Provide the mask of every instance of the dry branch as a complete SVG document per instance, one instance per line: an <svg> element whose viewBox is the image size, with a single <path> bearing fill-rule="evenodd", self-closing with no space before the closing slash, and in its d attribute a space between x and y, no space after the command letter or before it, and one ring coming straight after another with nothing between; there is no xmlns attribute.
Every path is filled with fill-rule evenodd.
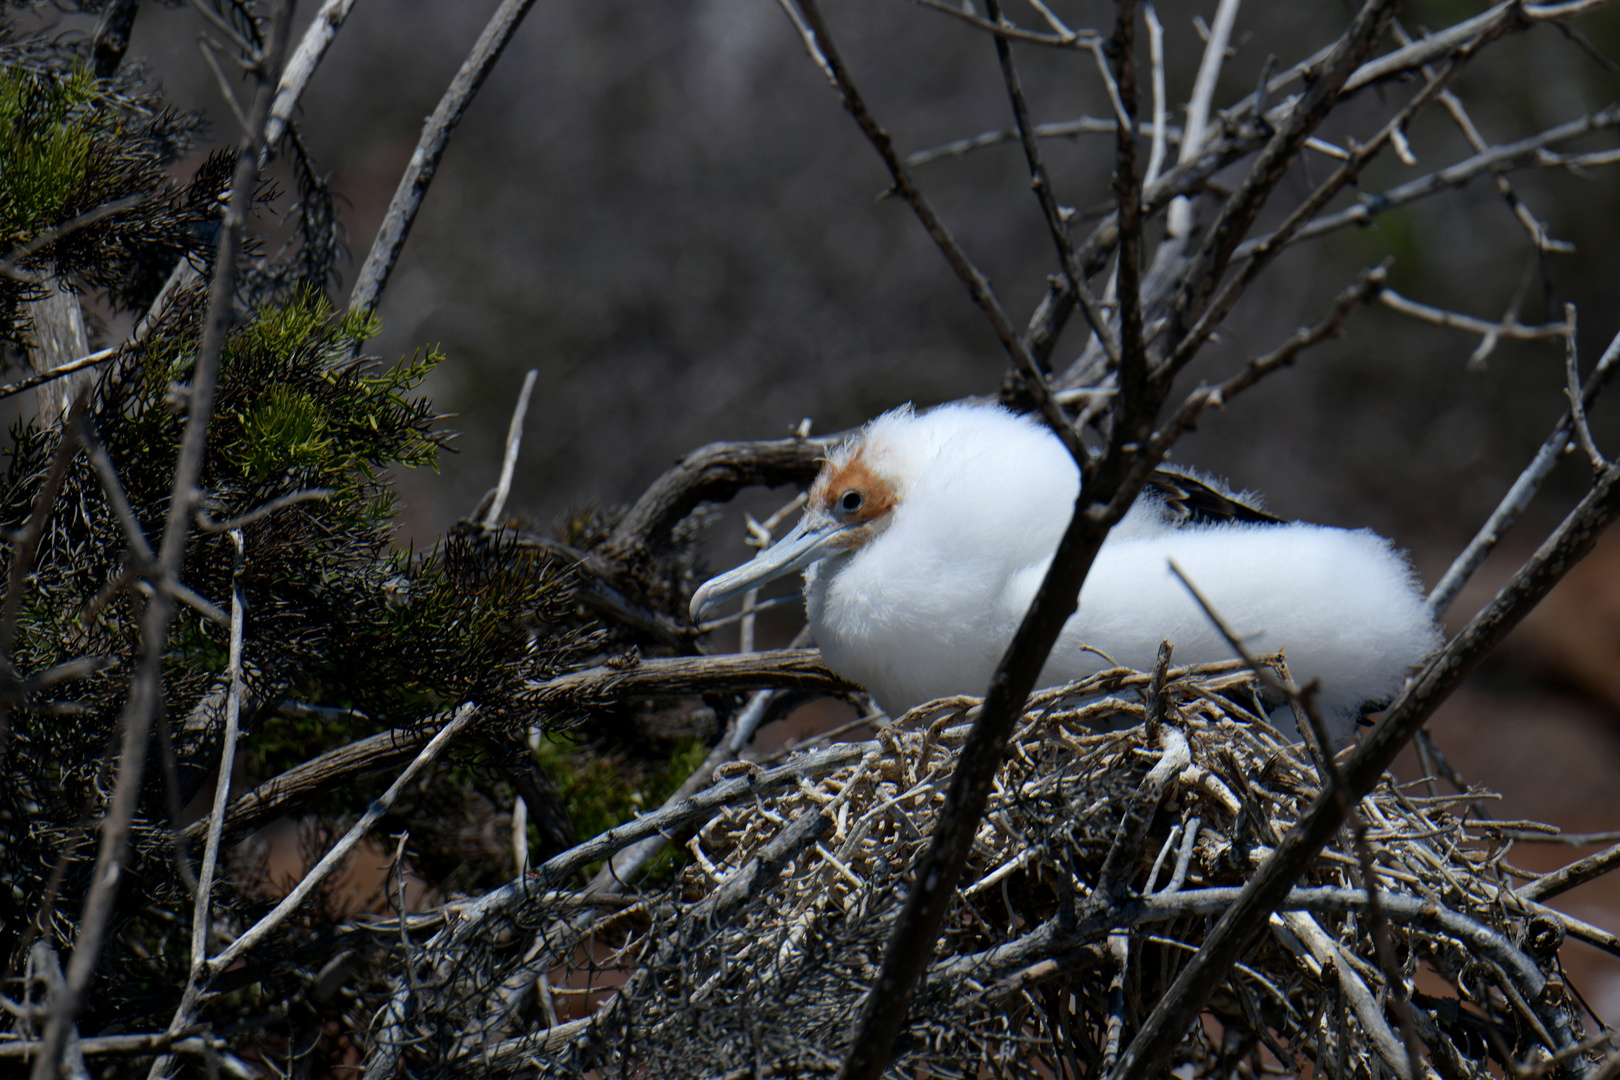
<svg viewBox="0 0 1620 1080"><path fill-rule="evenodd" d="M449 142L465 112L531 6L534 0L502 0L423 128L418 144L396 189L388 211L357 278L349 303L349 310L369 314L374 312Z"/></svg>
<svg viewBox="0 0 1620 1080"><path fill-rule="evenodd" d="M1455 164L1379 193L1363 195L1357 204L1341 211L1319 217L1302 226L1288 242L1297 243L1352 225L1367 225L1380 213L1443 191L1461 188L1479 176L1503 173L1525 167L1564 167L1569 159L1546 153L1547 148L1599 131L1620 128L1620 106L1612 106L1515 142L1487 149ZM1269 236L1245 241L1234 254L1234 259L1246 259L1262 246L1271 243Z"/></svg>
<svg viewBox="0 0 1620 1080"><path fill-rule="evenodd" d="M841 58L815 0L781 0L785 5L796 5L797 17L810 31L819 54L826 63L845 106L888 169L896 192L905 199L985 316L1019 372L1033 401L1078 462L1083 460L1086 452L1059 405L1052 399L1045 377L1024 339L1018 333L983 273L974 265L916 185L887 132L872 115ZM1107 341L1106 323L1100 319L1092 326Z"/></svg>
<svg viewBox="0 0 1620 1080"><path fill-rule="evenodd" d="M1292 108L1218 214L1188 266L1183 283L1170 305L1172 324L1169 332L1174 351L1163 363L1170 373L1185 367L1275 250L1275 246L1257 248L1241 271L1216 292L1237 247L1254 224L1267 200L1307 141L1338 102L1341 87L1365 59L1393 17L1398 0L1368 0L1323 62L1321 73ZM1353 160L1344 162L1273 235L1283 240L1314 213L1310 208L1324 203L1359 173L1359 166L1387 142L1387 134L1368 143ZM1383 130L1387 132L1401 125L1422 98L1422 94Z"/></svg>
<svg viewBox="0 0 1620 1080"><path fill-rule="evenodd" d="M560 676L532 689L532 699L539 708L565 712L608 706L634 699L735 692L769 686L836 693L848 691L851 687L821 666L818 649L788 649L741 655L647 659L621 666L602 666ZM387 771L412 758L446 716L437 721L386 731L332 749L263 783L231 804L226 820L227 836L239 837L305 805L316 798L360 778ZM206 835L206 822L197 822L182 834L187 843L196 843Z"/></svg>
<svg viewBox="0 0 1620 1080"><path fill-rule="evenodd" d="M287 129L301 96L353 7L356 0L324 0L296 49L286 64L279 81L265 130L265 148L273 150Z"/></svg>
<svg viewBox="0 0 1620 1080"><path fill-rule="evenodd" d="M1437 618L1447 610L1462 588L1521 516L1567 449L1574 422L1573 411L1567 410L1552 432L1466 548L1460 553L1429 595L1427 602L1432 614ZM1589 408L1605 388L1620 360L1620 333L1610 343L1581 391L1581 401Z"/></svg>
<svg viewBox="0 0 1620 1080"><path fill-rule="evenodd" d="M213 404L218 365L232 315L236 262L249 209L256 188L263 133L276 79L284 54L292 11L288 0L278 0L271 14L269 38L255 65L257 85L249 124L240 144L198 351L192 372L187 419L157 564L160 582L176 580L186 550ZM161 667L174 605L167 589L158 589L142 620L142 655L121 720L122 734L115 787L103 813L96 868L61 994L52 1011L32 1073L35 1080L49 1080L57 1070L67 1038L96 969L107 927L113 913L130 823L143 780L150 726L161 696Z"/></svg>
<svg viewBox="0 0 1620 1080"><path fill-rule="evenodd" d="M715 442L683 456L677 464L657 479L633 505L608 539L593 554L609 566L622 567L631 565L646 552L667 546L671 531L701 503L726 501L752 485L772 487L790 483L808 485L820 467L820 459L841 436L836 435L751 442Z"/></svg>

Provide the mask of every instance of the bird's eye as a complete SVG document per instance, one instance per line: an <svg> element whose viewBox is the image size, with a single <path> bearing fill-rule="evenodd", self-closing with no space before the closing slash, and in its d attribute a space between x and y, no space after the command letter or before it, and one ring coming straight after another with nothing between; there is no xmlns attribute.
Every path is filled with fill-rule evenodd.
<svg viewBox="0 0 1620 1080"><path fill-rule="evenodd" d="M852 513L859 510L863 503L863 497L860 491L855 489L850 489L839 498L839 507L843 512Z"/></svg>

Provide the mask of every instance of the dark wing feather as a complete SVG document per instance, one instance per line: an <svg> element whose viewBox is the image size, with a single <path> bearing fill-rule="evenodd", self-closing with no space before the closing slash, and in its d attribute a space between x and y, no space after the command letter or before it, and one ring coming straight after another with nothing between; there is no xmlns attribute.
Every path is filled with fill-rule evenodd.
<svg viewBox="0 0 1620 1080"><path fill-rule="evenodd" d="M1219 488L1195 476L1177 471L1159 469L1150 475L1144 489L1161 499L1171 522L1181 526L1207 525L1234 522L1250 524L1281 524L1284 520L1269 513L1242 496Z"/></svg>

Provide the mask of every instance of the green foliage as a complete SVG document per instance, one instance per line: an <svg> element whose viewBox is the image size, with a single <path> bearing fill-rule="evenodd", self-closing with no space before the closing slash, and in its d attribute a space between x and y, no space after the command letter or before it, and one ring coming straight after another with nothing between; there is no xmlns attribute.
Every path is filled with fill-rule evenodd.
<svg viewBox="0 0 1620 1080"><path fill-rule="evenodd" d="M422 554L395 547L393 470L436 467L452 437L419 389L442 357L427 347L388 365L361 352L380 327L374 316L335 312L323 289L342 244L329 196L294 134L280 148L298 186L292 258L263 259L249 237L235 269L235 292L180 582L209 603L177 608L161 658L161 702L113 924L81 1026L85 1031L148 1030L167 1021L190 963L185 914L194 900L177 863L170 808L194 799L219 765L231 638L217 614L241 597L246 686L239 760L255 783L383 729L435 726L450 707L476 702L477 727L396 805L387 827L412 834L413 865L439 889L489 887L513 872L508 839L499 823L518 788L538 790L527 733L540 726L543 762L559 775L577 833L591 836L663 801L705 756L705 743L694 737L567 743L579 715L559 713L536 687L640 640L632 627L603 628L575 594L575 570L547 545L464 525ZM79 43L9 40L0 16L0 249L36 276L0 276L0 364L26 356L31 302L58 283L96 296L99 308L143 312L183 259L204 279L169 292L141 342L99 372L84 433L110 464L128 511L122 518L76 432L23 419L0 454L0 583L11 578L21 536L50 480L61 479L15 602L15 627L0 661L0 960L16 972L33 925L70 951L95 854L94 823L114 785L119 737L152 584L132 552L158 545L166 529L220 219L235 154L208 154L184 186L167 169L189 147L199 121L168 109L131 68L111 80L91 77ZM683 612L691 558L678 543L625 578L632 601ZM259 1013L280 1008L308 990L291 961L209 1008ZM361 807L390 778L371 775L290 808L329 827ZM247 873L217 886L218 925L244 926L265 903ZM591 511L576 519L569 536L582 549L600 543L614 516ZM287 939L325 934L328 911L308 909L287 926ZM75 219L118 200L131 204L87 223ZM636 710L600 710L613 726ZM292 700L331 708L277 708Z"/></svg>
<svg viewBox="0 0 1620 1080"><path fill-rule="evenodd" d="M249 489L259 489L271 475L294 476L313 487L343 486L345 476L370 474L380 465L434 468L443 441L431 435L409 397L442 358L436 350L428 350L383 370L346 360L362 342L361 332L375 332L374 321L335 316L324 297L306 287L284 305L266 307L250 325L232 339L223 362L235 381L253 380L254 393L239 398L234 409L219 426L220 452L237 466L238 480ZM280 365L266 359L285 357L295 372L314 372L313 380L285 381ZM386 506L370 506L373 517L386 517Z"/></svg>
<svg viewBox="0 0 1620 1080"><path fill-rule="evenodd" d="M246 761L260 776L280 771L324 749L383 728L425 722L444 707L476 699L489 735L529 721L524 688L577 663L593 639L577 631L569 576L541 554L477 534L456 534L422 557L393 549L391 468L433 466L449 440L429 402L414 393L440 356L429 349L389 366L354 354L375 323L335 314L323 296L307 288L261 310L227 337L201 484L203 512L219 521L239 517L283 496L319 489L325 496L284 506L241 527L247 559L237 581L246 599L245 643L250 691L271 705L285 697L353 707L370 719L308 721L275 714L247 717ZM138 657L142 598L120 582L128 543L87 458L72 457L24 595L12 658L22 678L86 656L107 658L102 671L33 693L12 710L5 765L11 781L0 789L0 944L9 956L43 892L65 837L111 783L106 756ZM154 545L166 522L172 471L187 417L174 408L175 388L189 378L204 302L200 285L176 298L137 357L102 380L94 425L142 530ZM174 727L182 803L201 784L218 749L219 688L229 655L226 629L181 608L164 659L165 711ZM25 422L0 454L0 530L17 531L26 520L64 433ZM236 550L225 535L197 532L180 576L191 589L229 608ZM137 852L131 873L171 875L161 774L154 769L136 831L153 839ZM88 866L76 862L68 880L70 897ZM0 549L0 580L10 573L11 548Z"/></svg>
<svg viewBox="0 0 1620 1080"><path fill-rule="evenodd" d="M0 70L0 159L6 163L0 179L0 241L8 250L59 219L64 209L79 196L87 181L92 135L84 106L95 99L94 81L82 66L76 66L68 77L38 77L19 67Z"/></svg>
<svg viewBox="0 0 1620 1080"><path fill-rule="evenodd" d="M268 387L260 401L253 405L247 415L238 417L243 434L236 448L244 478L259 483L273 472L284 471L318 472L331 456L332 441L327 435L326 417L310 396L284 384Z"/></svg>
<svg viewBox="0 0 1620 1080"><path fill-rule="evenodd" d="M707 756L708 748L701 740L689 736L675 740L672 753L665 762L650 769L637 769L621 758L585 752L564 734L543 738L536 753L537 760L557 784L570 817L581 837L593 836L661 805L691 775Z"/></svg>
<svg viewBox="0 0 1620 1080"><path fill-rule="evenodd" d="M199 122L196 116L169 110L130 73L109 81L94 78L82 57L66 63L32 42L0 43L0 253L12 253L31 243L37 247L21 264L46 278L61 277L76 289L103 290L115 309L142 308L155 294L175 262L184 256L202 264L211 252L220 182L229 172L229 154L207 163L187 186L176 182L166 167L190 147ZM24 304L40 295L42 287L6 276L0 279L0 343L21 344L31 328ZM86 213L132 197L136 204L64 232L51 242L39 243Z"/></svg>

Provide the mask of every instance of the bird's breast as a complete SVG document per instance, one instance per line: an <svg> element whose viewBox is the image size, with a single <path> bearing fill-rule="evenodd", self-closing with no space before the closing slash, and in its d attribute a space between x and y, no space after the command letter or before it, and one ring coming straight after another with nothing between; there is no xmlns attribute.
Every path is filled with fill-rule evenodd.
<svg viewBox="0 0 1620 1080"><path fill-rule="evenodd" d="M806 617L829 668L866 688L891 717L933 698L962 694L982 694L1022 612L1010 615L1003 602L1007 575L1001 567L948 558L942 553L912 548L901 558L876 544L860 552L823 561L806 571Z"/></svg>

